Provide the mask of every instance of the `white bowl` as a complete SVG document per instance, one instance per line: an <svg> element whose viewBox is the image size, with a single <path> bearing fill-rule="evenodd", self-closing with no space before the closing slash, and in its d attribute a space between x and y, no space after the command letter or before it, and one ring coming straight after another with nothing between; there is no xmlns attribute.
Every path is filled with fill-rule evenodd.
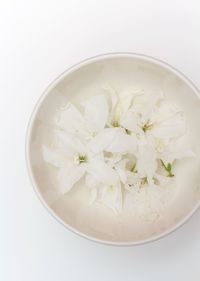
<svg viewBox="0 0 200 281"><path fill-rule="evenodd" d="M128 53L114 53L99 56L88 59L72 67L59 76L46 90L38 102L31 117L28 129L26 145L26 152L28 172L35 190L39 198L43 204L52 215L68 229L84 237L94 241L114 245L135 245L149 242L162 237L176 229L188 220L199 206L200 202L200 190L199 185L200 179L200 175L198 171L200 166L200 150L199 146L200 132L199 122L200 118L200 106L199 93L196 87L181 73L167 64L153 58L143 55ZM180 104L185 112L188 121L191 137L191 145L196 155L195 160L188 160L179 176L178 181L180 186L179 191L157 221L143 220L125 212L118 216L111 211L97 206L89 206L87 198L88 195L84 187L75 190L64 196L60 196L56 187L56 171L51 166L46 164L43 160L41 150L42 145L51 142L51 124L55 111L64 103L69 100L75 103L79 100L80 96L84 98L99 90L103 84L111 84L119 88L128 89L129 87L137 85L145 89L162 89L166 94L168 99Z"/></svg>

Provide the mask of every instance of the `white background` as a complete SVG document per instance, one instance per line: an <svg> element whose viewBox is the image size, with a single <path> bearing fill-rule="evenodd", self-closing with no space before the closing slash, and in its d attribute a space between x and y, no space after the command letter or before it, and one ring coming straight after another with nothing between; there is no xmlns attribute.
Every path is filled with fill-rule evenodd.
<svg viewBox="0 0 200 281"><path fill-rule="evenodd" d="M99 1L91 0L82 1L72 0L65 1L39 0L0 1L0 142L0 223L0 281L60 281L64 280L75 281L129 280L154 281L200 280L200 210L195 214L189 222L176 232L164 239L144 246L125 248L121 248L99 245L83 239L66 230L50 216L35 196L26 172L24 152L25 132L30 115L35 103L43 91L52 80L67 68L85 58L102 53L121 51L138 52L154 56L171 64L186 74L200 88L200 6L199 1L170 0L164 1L146 0L103 0Z"/></svg>

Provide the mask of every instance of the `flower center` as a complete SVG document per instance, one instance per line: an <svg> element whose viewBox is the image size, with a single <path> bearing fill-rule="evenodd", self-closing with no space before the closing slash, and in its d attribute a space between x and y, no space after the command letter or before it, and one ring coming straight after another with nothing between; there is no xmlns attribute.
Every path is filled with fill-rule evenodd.
<svg viewBox="0 0 200 281"><path fill-rule="evenodd" d="M76 157L75 158L74 160L76 164L80 164L88 162L87 161L87 156L85 155L80 155Z"/></svg>
<svg viewBox="0 0 200 281"><path fill-rule="evenodd" d="M150 123L150 120L149 120L142 126L142 130L145 132L152 129L153 128L153 124Z"/></svg>
<svg viewBox="0 0 200 281"><path fill-rule="evenodd" d="M117 120L113 120L111 123L112 126L115 127L120 127L119 121Z"/></svg>

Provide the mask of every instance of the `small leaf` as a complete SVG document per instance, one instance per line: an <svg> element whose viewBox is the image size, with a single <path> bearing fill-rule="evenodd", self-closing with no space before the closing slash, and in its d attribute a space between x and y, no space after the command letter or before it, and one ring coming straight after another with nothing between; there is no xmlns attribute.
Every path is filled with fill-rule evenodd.
<svg viewBox="0 0 200 281"><path fill-rule="evenodd" d="M168 172L167 177L174 177L174 174L172 172L172 164L170 163L169 162L166 167L166 164L160 159L162 165L167 172Z"/></svg>
<svg viewBox="0 0 200 281"><path fill-rule="evenodd" d="M169 162L167 166L167 171L170 172L172 168L172 166Z"/></svg>

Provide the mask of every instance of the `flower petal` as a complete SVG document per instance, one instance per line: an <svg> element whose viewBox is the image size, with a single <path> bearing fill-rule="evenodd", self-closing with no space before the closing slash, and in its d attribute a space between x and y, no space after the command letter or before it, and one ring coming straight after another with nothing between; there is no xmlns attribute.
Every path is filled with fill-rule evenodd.
<svg viewBox="0 0 200 281"><path fill-rule="evenodd" d="M130 110L136 113L140 116L140 121L141 123L145 123L149 121L151 122L152 115L157 108L159 103L163 98L163 93L161 92L151 92L149 93L143 93L139 94L134 97L133 104Z"/></svg>
<svg viewBox="0 0 200 281"><path fill-rule="evenodd" d="M57 131L57 136L60 143L60 146L66 149L70 154L70 149L78 154L84 155L88 153L86 146L81 140L81 139L72 134L62 131Z"/></svg>
<svg viewBox="0 0 200 281"><path fill-rule="evenodd" d="M140 126L141 122L141 118L140 118L139 114L136 114L138 113L131 111L133 110L128 110L124 116L121 120L121 125L125 128L131 131L132 132L136 133L140 133L142 132L142 128Z"/></svg>
<svg viewBox="0 0 200 281"><path fill-rule="evenodd" d="M92 204L97 200L98 196L98 189L97 188L94 188L90 189L91 198L89 204L90 206Z"/></svg>
<svg viewBox="0 0 200 281"><path fill-rule="evenodd" d="M126 113L132 104L133 98L134 97L133 93L124 91L120 91L122 92L119 92L119 97L118 108L119 106L121 113L122 111L122 114Z"/></svg>
<svg viewBox="0 0 200 281"><path fill-rule="evenodd" d="M157 110L153 112L153 116L152 117L153 121L159 122L163 122L168 120L169 119L173 117L178 113L181 113L181 111L179 107L175 104L173 104L165 100L166 101L162 101L159 105L160 106L156 108Z"/></svg>
<svg viewBox="0 0 200 281"><path fill-rule="evenodd" d="M127 180L127 175L126 164L127 164L129 160L130 159L126 158L122 160L117 162L117 163L114 164L114 168L118 174L120 179L123 184L125 184Z"/></svg>
<svg viewBox="0 0 200 281"><path fill-rule="evenodd" d="M68 155L69 154L65 153L66 151L58 149L54 149L43 146L42 150L43 156L44 161L56 167L64 167L68 161L66 155ZM69 152L72 153L72 151Z"/></svg>
<svg viewBox="0 0 200 281"><path fill-rule="evenodd" d="M91 140L88 146L94 153L100 153L102 151L106 150L106 149L113 140L116 134L117 134L117 130L113 128L106 128L102 131L96 136Z"/></svg>
<svg viewBox="0 0 200 281"><path fill-rule="evenodd" d="M184 137L179 137L181 138L171 140L166 148L163 153L162 152L160 158L166 163L173 163L175 159L180 159L188 157L193 157L195 156L194 152L190 149L188 140L187 140L186 136L182 136Z"/></svg>
<svg viewBox="0 0 200 281"><path fill-rule="evenodd" d="M99 96L95 96L86 101L87 102L82 103L84 107L84 115L88 126L92 132L96 133L103 129L104 128L108 118L108 104L106 99L104 95L97 95Z"/></svg>
<svg viewBox="0 0 200 281"><path fill-rule="evenodd" d="M89 134L85 121L82 115L76 107L70 103L68 103L67 107L63 108L60 112L56 121L56 125L60 128L64 130L65 130L65 132L76 134L82 136L88 136Z"/></svg>
<svg viewBox="0 0 200 281"><path fill-rule="evenodd" d="M61 193L65 194L66 193L70 191L74 185L76 183L80 180L85 173L85 166L84 164L76 165L69 163L67 167L67 164L65 167L61 168L58 174L59 188Z"/></svg>
<svg viewBox="0 0 200 281"><path fill-rule="evenodd" d="M152 129L151 132L152 135L159 138L164 138L168 139L178 137L184 134L186 130L185 120L183 114L181 113L177 113L176 115L167 120L166 121L155 124Z"/></svg>
<svg viewBox="0 0 200 281"><path fill-rule="evenodd" d="M117 93L116 90L111 87L107 86L109 87L103 87L103 89L106 93L107 98L109 106L109 111L112 116L112 114L118 102L118 100L119 98Z"/></svg>
<svg viewBox="0 0 200 281"><path fill-rule="evenodd" d="M160 186L162 186L162 187L168 184L170 180L170 178L159 174L157 172L155 175L155 179L158 180Z"/></svg>
<svg viewBox="0 0 200 281"><path fill-rule="evenodd" d="M121 212L122 208L122 194L121 185L119 182L118 184L110 186L104 186L102 191L102 195L100 199L102 203L113 210L114 212L119 213Z"/></svg>
<svg viewBox="0 0 200 281"><path fill-rule="evenodd" d="M91 175L89 174L87 174L85 178L85 182L87 186L91 189L96 188L99 186L100 182L95 178Z"/></svg>
<svg viewBox="0 0 200 281"><path fill-rule="evenodd" d="M145 177L146 175L151 180L155 173L157 168L156 153L153 147L149 144L144 144L146 145L140 145L139 148L138 158L137 165L137 172Z"/></svg>
<svg viewBox="0 0 200 281"><path fill-rule="evenodd" d="M118 176L115 170L110 167L109 165L102 161L98 159L93 159L88 164L86 169L88 173L89 174L95 178L95 179L101 183L108 185L110 185L115 184L118 180Z"/></svg>
<svg viewBox="0 0 200 281"><path fill-rule="evenodd" d="M124 153L122 154L129 153L135 153L135 152L137 149L137 140L135 136L126 134L123 130L119 129L115 129L117 130L117 134L115 136L113 140L108 147L105 148L106 151L114 153Z"/></svg>
<svg viewBox="0 0 200 281"><path fill-rule="evenodd" d="M98 198L98 188L100 184L99 181L97 181L94 177L89 174L87 174L85 178L85 182L87 187L90 189L91 199L89 203L89 204L93 204Z"/></svg>
<svg viewBox="0 0 200 281"><path fill-rule="evenodd" d="M122 183L125 184L127 180L127 174L125 170L121 168L117 167L115 168L117 172Z"/></svg>

